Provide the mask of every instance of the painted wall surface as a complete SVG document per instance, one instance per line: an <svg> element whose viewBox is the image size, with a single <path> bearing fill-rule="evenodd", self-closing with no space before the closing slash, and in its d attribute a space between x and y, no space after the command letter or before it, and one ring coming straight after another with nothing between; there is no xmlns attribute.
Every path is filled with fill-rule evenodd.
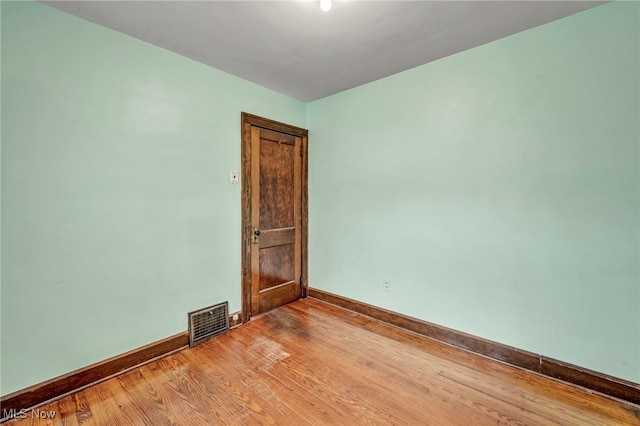
<svg viewBox="0 0 640 426"><path fill-rule="evenodd" d="M608 4L310 104L307 109L310 140L310 285L341 295L640 383L640 287L639 266L640 174L639 3ZM390 280L390 292L383 291L383 280Z"/></svg>
<svg viewBox="0 0 640 426"><path fill-rule="evenodd" d="M189 311L228 299L231 312L240 310L241 203L240 186L229 184L229 170L240 168L240 112L245 111L305 127L307 110L304 104L177 55L37 3L2 2L2 349L2 395L186 330Z"/></svg>

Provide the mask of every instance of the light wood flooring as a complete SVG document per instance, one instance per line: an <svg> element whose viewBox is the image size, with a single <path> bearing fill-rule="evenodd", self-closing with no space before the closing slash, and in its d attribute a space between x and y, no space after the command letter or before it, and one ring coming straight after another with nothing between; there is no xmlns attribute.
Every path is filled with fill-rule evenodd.
<svg viewBox="0 0 640 426"><path fill-rule="evenodd" d="M251 322L199 346L178 352L39 408L40 413L55 412L54 419L45 420L29 417L5 423L12 426L41 425L269 425L569 425L640 425L640 406L610 399L442 344L313 299L303 299L254 318Z"/></svg>

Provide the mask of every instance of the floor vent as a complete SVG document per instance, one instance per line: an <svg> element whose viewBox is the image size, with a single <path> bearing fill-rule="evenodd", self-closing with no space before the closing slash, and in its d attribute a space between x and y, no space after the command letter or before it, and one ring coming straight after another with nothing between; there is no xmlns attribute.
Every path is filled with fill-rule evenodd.
<svg viewBox="0 0 640 426"><path fill-rule="evenodd" d="M228 301L219 304L188 313L189 323L189 345L192 347L218 335L223 334L229 331Z"/></svg>

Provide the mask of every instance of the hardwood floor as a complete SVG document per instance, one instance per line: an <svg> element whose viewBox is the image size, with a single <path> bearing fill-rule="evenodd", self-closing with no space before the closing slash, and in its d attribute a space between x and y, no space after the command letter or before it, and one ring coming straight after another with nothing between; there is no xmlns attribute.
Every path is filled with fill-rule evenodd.
<svg viewBox="0 0 640 426"><path fill-rule="evenodd" d="M29 410L25 419L10 421L7 425L224 425L274 424L279 425L359 425L363 424L454 425L640 425L640 406L604 397L439 343L313 299L304 299L256 317L249 323L206 343L168 356L39 408L34 414L46 415L55 411L54 419L37 419Z"/></svg>

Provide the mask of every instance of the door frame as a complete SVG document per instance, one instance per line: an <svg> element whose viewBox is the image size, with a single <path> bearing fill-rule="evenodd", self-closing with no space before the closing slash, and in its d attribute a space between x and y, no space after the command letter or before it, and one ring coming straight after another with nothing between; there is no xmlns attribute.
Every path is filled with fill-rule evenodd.
<svg viewBox="0 0 640 426"><path fill-rule="evenodd" d="M308 291L308 162L308 130L243 112L241 116L241 123L242 143L241 147L242 167L241 173L242 193L242 238L241 242L242 252L242 323L248 322L253 314L251 309L252 293L251 260L252 231L251 214L251 205L252 183L251 179L252 149L251 127L258 127L302 138L301 154L302 158L301 167L301 270L300 282L302 299L307 297Z"/></svg>

